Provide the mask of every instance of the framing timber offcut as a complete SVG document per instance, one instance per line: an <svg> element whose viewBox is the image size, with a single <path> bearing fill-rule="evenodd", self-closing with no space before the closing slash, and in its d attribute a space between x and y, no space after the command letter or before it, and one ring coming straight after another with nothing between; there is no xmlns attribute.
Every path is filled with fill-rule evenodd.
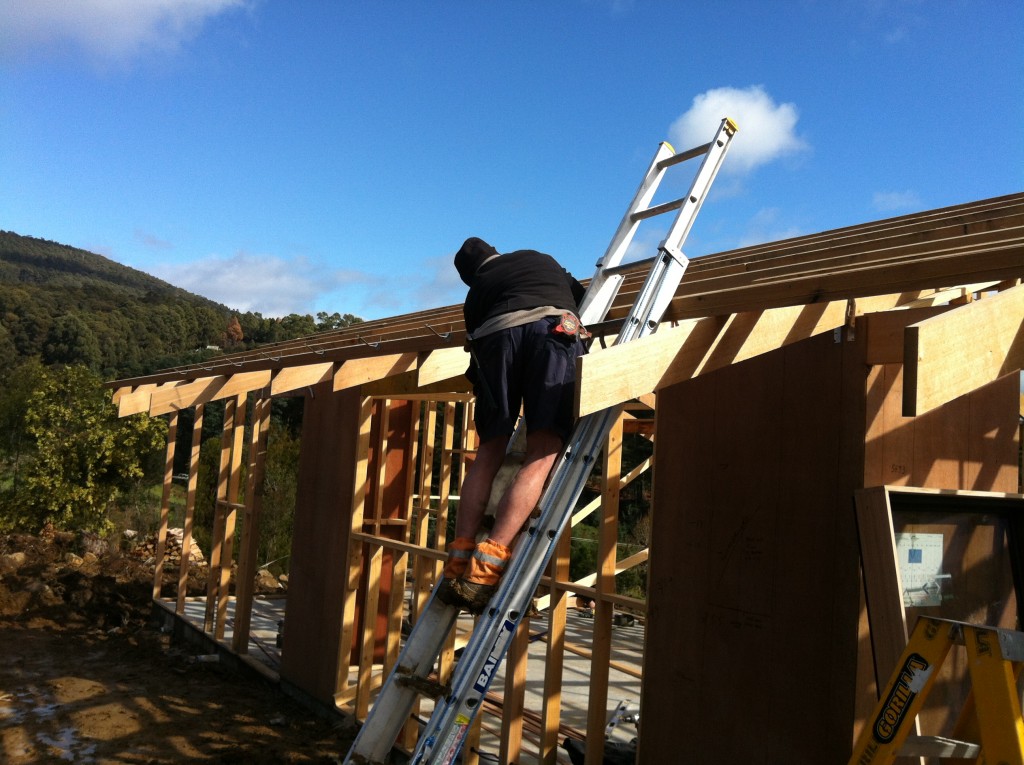
<svg viewBox="0 0 1024 765"><path fill-rule="evenodd" d="M628 276L588 355L580 359L576 403L579 415L627 402L624 416L608 438L599 495L576 510L573 524L592 514L598 519L597 569L579 582L569 579L569 534L562 540L506 665L504 681L468 739L465 763L479 762L478 750L495 751L501 762L567 762L563 739L583 738L587 764L600 763L618 676L630 677L643 715L637 762L842 763L878 695L874 633L886 635L886 657L898 649L902 626L865 605L862 574L895 570L884 527L861 552L854 496L871 487L894 486L1012 498L1020 505L1020 373L1024 352L1024 194L1015 194L693 259L658 332L626 346L605 348L643 281L642 268ZM247 654L271 398L303 395L304 417L283 643L277 674L282 685L314 703L363 719L400 648L403 619L415 620L440 572L449 513L458 507L458 484L476 446L460 305L370 322L109 384L121 415L167 415L170 421L160 542L166 535L178 412L223 402L225 417L204 630L227 650ZM650 548L617 555L619 491L654 466ZM616 611L634 614L642 660L616 655ZM615 576L639 564L649 567L646 601L616 593ZM200 448L197 427L192 439L183 549L189 551ZM623 437L653 439L654 456L636 465L622 464ZM571 639L574 594L596 602L585 638ZM993 550L975 550L968 538L944 554L978 561L963 576L979 576ZM574 710L566 672L569 659L587 664L579 708ZM445 681L464 633L453 635L436 668ZM409 748L431 703L423 701L398 742ZM177 598L164 607L185 614L186 551ZM1018 627L1015 599L1008 597L997 618ZM231 591L230 562L238 555L237 586ZM248 466L242 486L242 454L248 440ZM223 636L232 606L231 641Z"/></svg>

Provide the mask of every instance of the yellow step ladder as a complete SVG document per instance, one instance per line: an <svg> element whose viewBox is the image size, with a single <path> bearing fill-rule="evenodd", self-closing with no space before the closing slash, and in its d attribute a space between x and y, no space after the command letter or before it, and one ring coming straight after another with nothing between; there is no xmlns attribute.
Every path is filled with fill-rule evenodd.
<svg viewBox="0 0 1024 765"><path fill-rule="evenodd" d="M858 738L849 765L880 765L894 762L897 756L948 758L973 758L988 765L1024 765L1024 722L1017 683L1024 661L1024 633L1020 632L929 617L920 617L892 678L887 685L876 708ZM947 656L955 643L966 647L971 689L960 715L953 738L911 735L915 722Z"/></svg>

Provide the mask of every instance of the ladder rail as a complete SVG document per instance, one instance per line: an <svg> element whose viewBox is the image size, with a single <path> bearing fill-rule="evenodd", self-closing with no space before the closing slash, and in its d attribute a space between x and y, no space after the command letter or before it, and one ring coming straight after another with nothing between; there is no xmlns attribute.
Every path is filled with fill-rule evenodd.
<svg viewBox="0 0 1024 765"><path fill-rule="evenodd" d="M402 682L407 678L425 678L429 675L447 637L458 619L458 609L445 605L436 599L436 587L415 627L424 639L407 639L369 715L357 734L345 763L363 762L376 763L384 761L409 717L420 691L418 686ZM368 724L372 716L375 724Z"/></svg>
<svg viewBox="0 0 1024 765"><path fill-rule="evenodd" d="M580 320L585 325L601 321L613 302L623 278L620 274L608 271L621 263L641 222L633 217L637 211L648 207L664 176L667 167L662 163L674 155L674 148L666 142L661 142L637 190L616 230L608 247L596 264L596 269L580 306Z"/></svg>
<svg viewBox="0 0 1024 765"><path fill-rule="evenodd" d="M1018 693L1018 681L1024 661L1024 633L1009 629L977 625L929 616L920 616L892 676L880 690L879 701L865 723L853 747L849 765L891 765L899 757L976 758L980 761L1010 765L1024 765L1024 718ZM966 670L972 686L954 729L954 738L915 735L917 718L924 708L928 695L937 684L942 668L954 645L964 646L966 653ZM981 741L964 741L959 738L966 733Z"/></svg>

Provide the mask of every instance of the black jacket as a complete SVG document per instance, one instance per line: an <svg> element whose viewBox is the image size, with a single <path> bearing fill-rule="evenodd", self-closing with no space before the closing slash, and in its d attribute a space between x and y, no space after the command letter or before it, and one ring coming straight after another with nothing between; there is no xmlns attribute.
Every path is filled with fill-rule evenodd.
<svg viewBox="0 0 1024 765"><path fill-rule="evenodd" d="M531 250L521 250L490 258L465 279L470 287L464 306L466 329L470 334L483 323L494 316L514 311L550 305L562 310L576 312L585 288L549 255Z"/></svg>

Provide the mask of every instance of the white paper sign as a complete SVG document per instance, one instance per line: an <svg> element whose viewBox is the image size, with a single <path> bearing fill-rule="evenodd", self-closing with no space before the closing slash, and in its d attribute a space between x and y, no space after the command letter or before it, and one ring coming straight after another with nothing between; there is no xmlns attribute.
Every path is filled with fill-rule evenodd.
<svg viewBox="0 0 1024 765"><path fill-rule="evenodd" d="M896 535L896 544L897 558L903 586L904 607L941 606L943 586L948 586L949 574L943 573L943 552L944 540L942 534L911 532Z"/></svg>

